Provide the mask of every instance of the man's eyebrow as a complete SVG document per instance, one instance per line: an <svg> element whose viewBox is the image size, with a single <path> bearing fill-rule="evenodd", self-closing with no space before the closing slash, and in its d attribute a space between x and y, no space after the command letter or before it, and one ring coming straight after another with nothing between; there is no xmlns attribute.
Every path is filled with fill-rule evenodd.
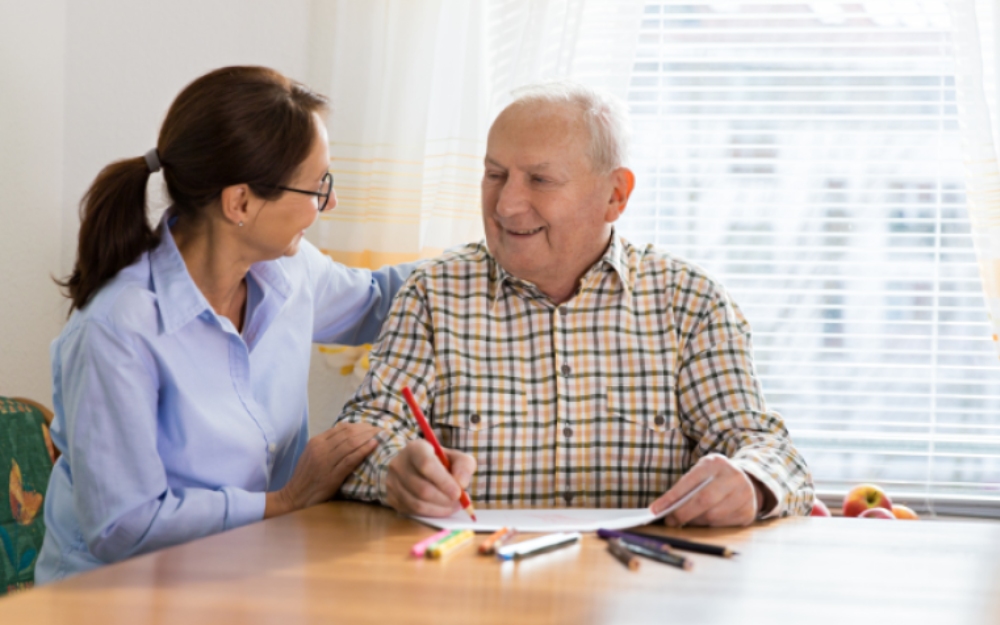
<svg viewBox="0 0 1000 625"><path fill-rule="evenodd" d="M486 156L484 160L487 165L492 165L496 167L503 168L503 166L498 163L494 160L488 156Z"/></svg>

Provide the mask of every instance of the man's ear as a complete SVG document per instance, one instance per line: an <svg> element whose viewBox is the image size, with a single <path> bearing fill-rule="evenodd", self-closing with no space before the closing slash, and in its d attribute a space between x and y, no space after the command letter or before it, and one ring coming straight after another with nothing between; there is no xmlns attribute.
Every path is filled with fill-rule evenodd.
<svg viewBox="0 0 1000 625"><path fill-rule="evenodd" d="M632 171L625 167L621 167L611 172L610 176L614 185L608 201L605 219L607 223L613 223L619 218L626 208L627 203L635 185L635 176Z"/></svg>
<svg viewBox="0 0 1000 625"><path fill-rule="evenodd" d="M245 184L228 186L222 190L221 197L221 202L223 214L226 220L230 222L235 226L241 226L250 221L248 217L250 193L249 187Z"/></svg>

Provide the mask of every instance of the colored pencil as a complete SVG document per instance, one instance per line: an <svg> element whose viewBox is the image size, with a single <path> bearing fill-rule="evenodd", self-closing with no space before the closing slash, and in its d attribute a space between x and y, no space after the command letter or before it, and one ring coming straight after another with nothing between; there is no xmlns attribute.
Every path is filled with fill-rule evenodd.
<svg viewBox="0 0 1000 625"><path fill-rule="evenodd" d="M505 527L492 534L484 541L480 545L478 549L479 553L484 555L488 555L493 553L503 537L514 530Z"/></svg>
<svg viewBox="0 0 1000 625"><path fill-rule="evenodd" d="M519 535L518 530L511 528L493 544L493 552L495 553L497 549L498 549L510 543L513 539Z"/></svg>
<svg viewBox="0 0 1000 625"><path fill-rule="evenodd" d="M728 547L714 545L696 542L669 536L654 535L638 532L621 532L628 535L656 541L670 546L675 549L699 553L724 557L731 557L739 553Z"/></svg>
<svg viewBox="0 0 1000 625"><path fill-rule="evenodd" d="M639 558L634 555L623 546L620 538L612 538L608 540L608 549L611 554L622 563L631 571L638 571L640 564Z"/></svg>
<svg viewBox="0 0 1000 625"><path fill-rule="evenodd" d="M462 530L453 535L429 547L425 555L429 558L440 558L454 551L469 542L474 538L474 533L470 530Z"/></svg>
<svg viewBox="0 0 1000 625"><path fill-rule="evenodd" d="M518 560L538 555L574 544L582 538L581 534L577 532L571 533L555 533L529 540L507 545L497 550L497 557L504 560Z"/></svg>
<svg viewBox="0 0 1000 625"><path fill-rule="evenodd" d="M431 444L437 456L447 470L450 471L450 463L431 428L422 412L409 388L404 386L402 393L420 427L425 439ZM461 505L475 523L476 519L475 511L466 492L462 488L460 499Z"/></svg>
<svg viewBox="0 0 1000 625"><path fill-rule="evenodd" d="M424 556L428 548L435 543L443 539L452 533L451 530L443 529L429 537L413 545L410 552L412 556L420 558Z"/></svg>
<svg viewBox="0 0 1000 625"><path fill-rule="evenodd" d="M609 539L620 539L637 544L653 551L658 551L664 553L671 553L671 547L664 543L630 533L612 530L599 529L597 533L600 538Z"/></svg>
<svg viewBox="0 0 1000 625"><path fill-rule="evenodd" d="M650 550L636 544L626 541L621 541L621 545L630 552L659 562L687 570L693 569L693 561L679 555Z"/></svg>

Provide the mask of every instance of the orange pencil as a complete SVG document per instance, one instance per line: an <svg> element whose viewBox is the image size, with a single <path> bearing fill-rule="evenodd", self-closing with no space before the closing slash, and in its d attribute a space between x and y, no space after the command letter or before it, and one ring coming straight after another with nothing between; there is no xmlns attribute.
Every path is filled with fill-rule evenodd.
<svg viewBox="0 0 1000 625"><path fill-rule="evenodd" d="M514 530L505 527L490 535L478 548L479 553L484 555L493 554L498 543L502 543L505 536Z"/></svg>
<svg viewBox="0 0 1000 625"><path fill-rule="evenodd" d="M406 401L414 415L426 440L431 444L434 449L435 453L444 466L446 470L450 471L450 463L428 423L409 388L404 386L402 393ZM460 502L464 510L467 512L474 522L476 521L475 511L467 494L463 489L461 492Z"/></svg>

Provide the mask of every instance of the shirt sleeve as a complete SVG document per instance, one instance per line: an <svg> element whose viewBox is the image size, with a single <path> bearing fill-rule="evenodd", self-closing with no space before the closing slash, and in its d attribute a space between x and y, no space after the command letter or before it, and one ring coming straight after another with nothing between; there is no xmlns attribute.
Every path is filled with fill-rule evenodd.
<svg viewBox="0 0 1000 625"><path fill-rule="evenodd" d="M400 293L387 319L381 337L370 354L371 367L362 384L346 405L338 421L369 423L383 429L377 447L344 482L341 493L351 499L386 502L385 479L390 461L411 441L419 438L419 426L409 413L401 393L403 386L408 386L423 410L430 415L435 377L433 335L427 304L418 282L412 280Z"/></svg>
<svg viewBox="0 0 1000 625"><path fill-rule="evenodd" d="M389 312L393 299L408 277L420 263L416 262L384 267L376 271L347 267L334 261L304 240L300 252L307 261L314 295L314 318L313 341L319 343L334 343L346 345L358 345L374 342Z"/></svg>
<svg viewBox="0 0 1000 625"><path fill-rule="evenodd" d="M679 324L686 335L678 374L678 396L683 428L687 437L695 442L697 457L713 453L725 454L741 469L771 491L775 505L759 513L760 518L809 513L813 499L812 478L804 458L793 445L782 418L778 413L767 409L761 386L754 369L750 327L738 308L722 288L707 278L695 276L686 287L677 290L696 301L688 301L683 308L691 311L690 320Z"/></svg>
<svg viewBox="0 0 1000 625"><path fill-rule="evenodd" d="M170 488L157 446L158 373L151 356L138 340L102 321L85 320L63 356L62 404L67 426L67 455L72 475L75 513L90 552L102 561L111 562L245 525L263 518L265 493L237 489Z"/></svg>

